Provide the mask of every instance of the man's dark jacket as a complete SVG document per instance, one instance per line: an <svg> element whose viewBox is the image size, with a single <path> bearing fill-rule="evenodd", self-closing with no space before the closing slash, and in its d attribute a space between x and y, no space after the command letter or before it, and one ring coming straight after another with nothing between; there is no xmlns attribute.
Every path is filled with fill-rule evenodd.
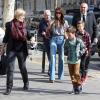
<svg viewBox="0 0 100 100"><path fill-rule="evenodd" d="M91 41L93 42L94 38L98 37L97 36L97 31L96 20L93 12L87 12L87 14L85 24L85 30L89 33L91 37ZM81 20L81 13L77 13L79 14L75 14L73 18L72 25L76 27L77 27L77 22Z"/></svg>

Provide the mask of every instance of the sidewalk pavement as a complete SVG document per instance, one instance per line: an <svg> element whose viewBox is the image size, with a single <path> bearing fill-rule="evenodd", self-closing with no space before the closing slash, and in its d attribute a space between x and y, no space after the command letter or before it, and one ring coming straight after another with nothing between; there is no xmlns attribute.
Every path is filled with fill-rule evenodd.
<svg viewBox="0 0 100 100"><path fill-rule="evenodd" d="M65 68L64 73L65 71L64 80L61 80L63 81L57 79L57 70L56 73L56 79L55 83L50 83L48 82L49 78L47 74L48 67L48 63L46 61L46 71L45 73L41 73L41 65L42 53L37 51L32 51L32 55L29 56L27 60L27 67L29 75L29 82L30 86L28 91L24 91L22 90L23 84L22 80L18 67L17 61L16 60L16 64L14 76L14 85L11 94L7 96L3 95L4 90L5 92L6 84L6 75L2 76L0 76L0 99L3 100L85 100L83 99L90 100L99 100L100 94L100 68L98 66L100 63L96 61L91 61L90 66L89 72L88 74L88 78L87 82L83 85L83 93L79 95L69 94L68 94L72 89L72 85L70 79L66 62L66 60L65 61ZM66 59L66 57L64 58Z"/></svg>

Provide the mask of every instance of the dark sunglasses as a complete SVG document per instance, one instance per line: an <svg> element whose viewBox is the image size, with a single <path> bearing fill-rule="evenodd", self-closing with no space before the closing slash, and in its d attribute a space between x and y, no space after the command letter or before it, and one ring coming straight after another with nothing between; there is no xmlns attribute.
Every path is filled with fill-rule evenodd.
<svg viewBox="0 0 100 100"><path fill-rule="evenodd" d="M56 14L61 14L61 12L56 12Z"/></svg>

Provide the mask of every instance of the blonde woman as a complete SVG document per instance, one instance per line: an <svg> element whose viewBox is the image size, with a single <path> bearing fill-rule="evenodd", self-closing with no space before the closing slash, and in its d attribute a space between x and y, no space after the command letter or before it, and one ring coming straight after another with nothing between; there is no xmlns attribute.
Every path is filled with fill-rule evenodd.
<svg viewBox="0 0 100 100"><path fill-rule="evenodd" d="M15 12L14 19L11 21L6 23L6 26L5 35L3 39L3 45L4 43L3 49L6 45L7 47L6 51L7 57L7 62L8 66L6 67L8 67L7 76L6 91L4 94L7 95L9 95L11 92L13 85L13 74L14 70L15 58L19 59L18 60L19 67L22 77L24 83L23 90L28 90L29 86L28 76L26 66L26 59L28 54L27 45L27 39L31 39L31 36L27 33L25 21L24 22L25 16L25 11L22 9L17 9Z"/></svg>

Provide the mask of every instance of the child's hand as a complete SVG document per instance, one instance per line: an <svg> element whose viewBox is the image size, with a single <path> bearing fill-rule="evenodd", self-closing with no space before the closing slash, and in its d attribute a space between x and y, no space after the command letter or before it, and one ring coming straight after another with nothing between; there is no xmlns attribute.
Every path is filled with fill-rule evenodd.
<svg viewBox="0 0 100 100"><path fill-rule="evenodd" d="M91 54L90 50L86 50L86 56L89 56Z"/></svg>
<svg viewBox="0 0 100 100"><path fill-rule="evenodd" d="M96 39L95 37L93 42L97 44L98 40L97 37Z"/></svg>
<svg viewBox="0 0 100 100"><path fill-rule="evenodd" d="M68 39L68 36L66 32L64 36L65 36L65 39Z"/></svg>
<svg viewBox="0 0 100 100"><path fill-rule="evenodd" d="M41 34L45 36L47 34L45 32L41 32L43 33Z"/></svg>

